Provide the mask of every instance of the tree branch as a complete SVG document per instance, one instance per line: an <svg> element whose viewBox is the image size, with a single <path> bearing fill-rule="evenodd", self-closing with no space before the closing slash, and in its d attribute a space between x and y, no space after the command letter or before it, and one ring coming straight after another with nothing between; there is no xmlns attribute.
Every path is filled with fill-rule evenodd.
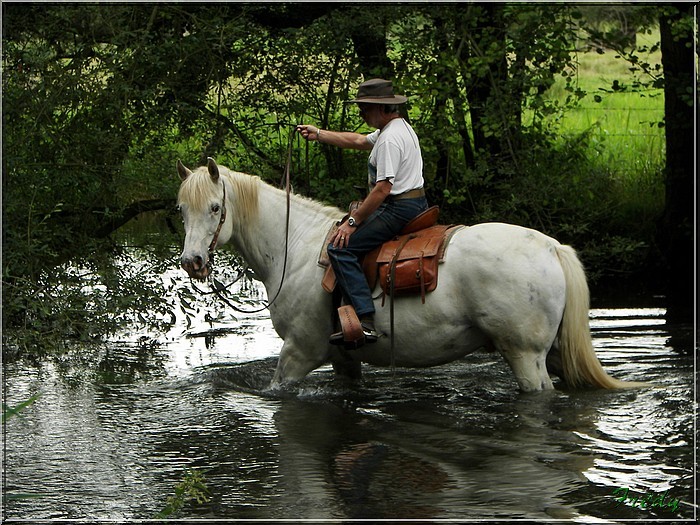
<svg viewBox="0 0 700 525"><path fill-rule="evenodd" d="M105 238L124 225L133 218L145 212L172 209L176 204L176 199L173 198L169 199L154 199L134 202L123 209L120 213L112 215L105 215L107 222L95 231L93 236L97 238Z"/></svg>

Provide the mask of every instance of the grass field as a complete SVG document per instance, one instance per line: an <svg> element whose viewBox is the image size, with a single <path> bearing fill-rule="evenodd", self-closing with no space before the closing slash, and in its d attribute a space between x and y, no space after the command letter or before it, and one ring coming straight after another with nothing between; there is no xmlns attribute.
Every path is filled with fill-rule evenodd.
<svg viewBox="0 0 700 525"><path fill-rule="evenodd" d="M562 132L571 136L591 129L597 148L596 156L618 176L636 175L658 170L664 164L665 148L665 138L662 124L664 113L663 89L634 88L635 79L648 83L652 78L640 73L635 74L630 71L631 64L620 57L613 51L607 50L602 54L595 52L582 53L578 57L579 66L575 83L588 94L579 102L578 107L568 112L562 120ZM650 35L638 34L638 46L651 45L658 40L658 31ZM652 54L640 54L639 59L652 65L660 64L661 52L657 51ZM563 97L563 81L553 87L551 97ZM622 89L612 89L616 82Z"/></svg>
<svg viewBox="0 0 700 525"><path fill-rule="evenodd" d="M579 66L576 79L578 87L587 93L574 108L565 113L560 122L560 131L562 138L573 137L588 131L589 145L587 157L590 165L608 176L611 183L611 192L615 192L623 215L652 217L663 209L664 190L663 169L665 161L664 104L663 89L633 88L636 78L647 83L652 79L644 74L630 72L630 63L621 58L616 58L617 52L606 50L601 54L594 52L583 53L578 56ZM658 51L652 54L639 54L639 60L653 65L660 63L662 53ZM650 45L658 40L658 31L650 35L638 34L638 45ZM550 96L562 99L566 96L563 80L551 89ZM624 88L615 90L611 87L615 81Z"/></svg>

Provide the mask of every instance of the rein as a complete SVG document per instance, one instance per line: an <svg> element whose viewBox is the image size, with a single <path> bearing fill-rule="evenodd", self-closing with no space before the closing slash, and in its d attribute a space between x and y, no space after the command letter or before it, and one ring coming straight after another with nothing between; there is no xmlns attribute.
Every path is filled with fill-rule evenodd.
<svg viewBox="0 0 700 525"><path fill-rule="evenodd" d="M245 273L241 272L239 276L231 283L227 286L223 286L215 280L211 291L228 306L237 312L247 314L258 313L270 308L279 296L285 280L289 251L289 235L291 200L291 169L293 145L293 139L296 127L290 134L287 152L287 158L283 178L285 182L286 202L285 245L285 251L282 274L278 288L273 298L260 308L252 310L243 310L233 304L221 294L241 278L240 277ZM226 217L226 211L225 202L226 198L225 183L224 186L222 213L219 224L209 247L209 253L210 261L213 261L214 250L222 227ZM200 293L207 294L199 289Z"/></svg>
<svg viewBox="0 0 700 525"><path fill-rule="evenodd" d="M208 254L211 261L213 261L213 256L215 249L222 227L225 222L227 214L226 211L226 194L225 183L222 182L223 190L222 207L220 220L217 227L212 240L208 248Z"/></svg>

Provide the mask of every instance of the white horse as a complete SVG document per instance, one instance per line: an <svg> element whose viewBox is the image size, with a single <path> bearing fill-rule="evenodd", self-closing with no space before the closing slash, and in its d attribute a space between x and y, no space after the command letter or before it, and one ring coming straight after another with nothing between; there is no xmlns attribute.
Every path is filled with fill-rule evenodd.
<svg viewBox="0 0 700 525"><path fill-rule="evenodd" d="M423 305L420 296L403 296L395 300L394 365L401 367L427 367L451 362L481 348L498 350L512 369L520 389L527 392L554 388L547 367L572 387L626 388L645 385L613 379L605 372L595 354L588 325L589 293L584 271L573 249L535 230L501 223L484 223L461 229L450 239L445 262L441 264L437 289L427 295ZM302 379L313 370L331 361L337 372L359 378L361 362L383 366L392 364L390 337L381 337L376 343L351 351L342 351L327 342L333 330L332 297L320 286L324 270L316 262L330 226L344 215L341 210L274 188L257 177L229 170L209 159L207 166L191 171L178 161L177 170L182 182L178 197L186 235L180 262L191 278L204 279L210 274L209 253L229 240L265 286L269 297L276 296L269 308L273 326L284 342L271 386ZM376 298L376 329L389 334L389 301L384 308Z"/></svg>

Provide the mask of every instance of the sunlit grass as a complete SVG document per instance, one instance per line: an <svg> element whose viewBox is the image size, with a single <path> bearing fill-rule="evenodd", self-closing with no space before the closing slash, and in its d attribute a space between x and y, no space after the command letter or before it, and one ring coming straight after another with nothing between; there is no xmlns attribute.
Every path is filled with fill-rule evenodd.
<svg viewBox="0 0 700 525"><path fill-rule="evenodd" d="M577 107L567 112L561 122L563 134L575 135L590 129L597 140L596 156L603 162L615 168L615 172L622 174L646 173L650 170L658 170L663 164L665 153L665 139L663 127L664 105L663 90L658 88L635 87L635 81L649 82L651 77L636 77L630 69L630 64L609 50L602 54L591 52L579 56L579 67L576 79L577 86L587 93L580 101ZM641 58L647 62L654 65L660 61L659 52ZM552 95L556 96L558 90L563 92L562 83L554 87Z"/></svg>
<svg viewBox="0 0 700 525"><path fill-rule="evenodd" d="M619 204L620 217L636 217L640 220L654 216L662 211L664 198L663 169L665 161L664 104L663 89L643 86L651 81L651 77L643 73L630 71L631 64L612 51L606 49L602 54L594 51L579 54L575 82L575 86L586 93L576 106L566 111L559 121L559 134L562 141L586 135L588 143L587 158L589 167L608 177L610 182L610 190ZM551 98L563 102L566 97L565 82L562 77L547 93ZM651 34L638 34L637 41L639 46L650 46L659 39L657 31ZM639 53L640 60L653 66L660 63L661 53L657 51L650 54Z"/></svg>

